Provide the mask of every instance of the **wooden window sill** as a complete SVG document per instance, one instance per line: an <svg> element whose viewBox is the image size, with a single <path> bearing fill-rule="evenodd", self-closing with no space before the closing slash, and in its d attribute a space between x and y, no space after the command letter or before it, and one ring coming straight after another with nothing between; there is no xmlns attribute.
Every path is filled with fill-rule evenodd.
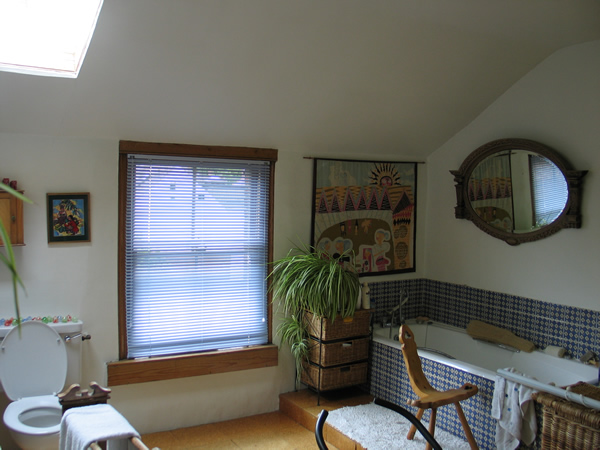
<svg viewBox="0 0 600 450"><path fill-rule="evenodd" d="M108 375L108 386L114 386L164 380L260 368L278 366L278 349L276 345L267 344L261 346L185 355L159 357L143 359L115 361L107 363Z"/></svg>

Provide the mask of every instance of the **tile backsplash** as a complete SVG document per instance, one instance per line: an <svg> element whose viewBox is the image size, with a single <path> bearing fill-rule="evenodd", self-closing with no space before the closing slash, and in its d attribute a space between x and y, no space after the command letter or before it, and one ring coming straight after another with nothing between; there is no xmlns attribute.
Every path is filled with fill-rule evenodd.
<svg viewBox="0 0 600 450"><path fill-rule="evenodd" d="M460 327L465 329L471 320L480 320L510 330L518 336L531 341L538 347L542 349L549 345L564 347L572 358L579 358L589 350L600 354L600 312L576 307L555 304L533 299L461 285L426 279L413 279L408 280L377 282L369 282L371 305L375 310L375 320L380 321L384 313L397 305L401 289L407 289L410 301L402 308L404 319L426 316L432 320Z"/></svg>

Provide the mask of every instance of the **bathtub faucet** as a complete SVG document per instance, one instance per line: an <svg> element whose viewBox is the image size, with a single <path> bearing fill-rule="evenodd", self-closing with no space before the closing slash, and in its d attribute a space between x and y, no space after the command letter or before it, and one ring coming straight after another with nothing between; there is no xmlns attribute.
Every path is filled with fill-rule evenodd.
<svg viewBox="0 0 600 450"><path fill-rule="evenodd" d="M408 300L408 294L407 290L403 289L400 292L400 297L397 305L388 312L384 314L382 321L382 328L390 327L390 340L392 337L392 331L397 325L398 327L404 323L404 317L402 313L402 307Z"/></svg>

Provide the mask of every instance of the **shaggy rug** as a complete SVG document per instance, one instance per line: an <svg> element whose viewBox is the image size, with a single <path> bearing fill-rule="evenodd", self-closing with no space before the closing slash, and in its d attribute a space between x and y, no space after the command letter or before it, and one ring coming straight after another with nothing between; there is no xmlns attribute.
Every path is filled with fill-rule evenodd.
<svg viewBox="0 0 600 450"><path fill-rule="evenodd" d="M373 403L370 404L341 408L329 412L326 423L334 427L348 437L359 443L365 448L369 450L424 449L427 442L417 430L414 440L410 441L405 438L410 428L410 422L398 413ZM443 449L470 449L467 441L456 437L449 433L440 429L436 429L435 438ZM423 422L424 427L428 427L428 422Z"/></svg>

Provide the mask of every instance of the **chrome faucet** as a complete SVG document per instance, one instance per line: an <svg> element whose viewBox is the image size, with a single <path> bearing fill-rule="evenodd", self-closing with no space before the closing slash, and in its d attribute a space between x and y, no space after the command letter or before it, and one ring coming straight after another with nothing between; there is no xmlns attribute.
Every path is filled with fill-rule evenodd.
<svg viewBox="0 0 600 450"><path fill-rule="evenodd" d="M389 336L391 340L394 327L402 325L404 321L404 317L402 313L402 307L408 300L408 293L406 289L401 289L398 304L388 312L384 314L382 321L382 328L390 327Z"/></svg>

